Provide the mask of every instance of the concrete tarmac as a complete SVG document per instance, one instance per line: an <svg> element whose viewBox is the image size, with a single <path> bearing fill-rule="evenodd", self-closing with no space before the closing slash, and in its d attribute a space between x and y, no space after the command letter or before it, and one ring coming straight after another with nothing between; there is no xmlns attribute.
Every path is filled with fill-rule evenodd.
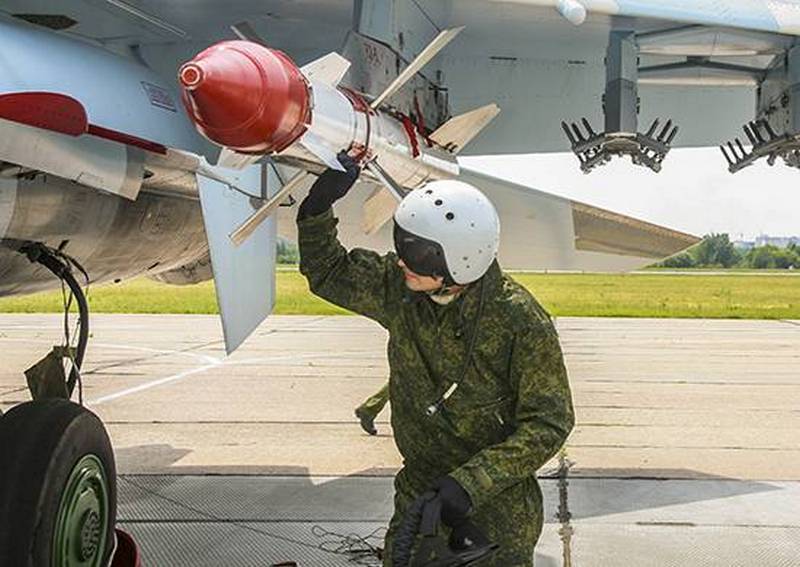
<svg viewBox="0 0 800 567"><path fill-rule="evenodd" d="M293 559L301 565L351 565L336 534L354 533L379 546L380 530L391 513L392 476L400 465L386 411L378 422L379 437L363 435L351 410L386 380L385 333L378 325L357 317L272 317L232 356L225 359L218 319L212 316L95 315L84 374L84 400L105 420L114 441L120 475L120 523L140 539L147 566L266 565ZM537 551L536 566L577 565L582 566L631 565L800 565L800 322L564 318L557 322L569 369L578 422L565 451L571 467L566 479L558 479L559 462L548 463L540 472L546 501L547 523ZM1 315L0 338L5 360L0 371L0 409L29 398L22 372L60 340L62 319L54 315Z"/></svg>

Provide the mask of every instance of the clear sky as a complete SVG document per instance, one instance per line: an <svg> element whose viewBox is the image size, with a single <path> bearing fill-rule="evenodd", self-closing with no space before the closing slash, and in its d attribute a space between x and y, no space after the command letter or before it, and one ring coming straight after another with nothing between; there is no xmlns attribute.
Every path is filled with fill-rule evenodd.
<svg viewBox="0 0 800 567"><path fill-rule="evenodd" d="M661 173L656 174L645 168L632 165L629 158L616 158L609 164L586 175L579 170L577 158L572 154L544 154L461 158L465 165L511 181L672 228L701 236L711 232L728 232L733 240L750 239L759 234L778 236L800 235L800 170L789 168L779 160L774 167L768 166L764 160L734 175L728 172L724 158L718 149L674 149L665 159Z"/></svg>

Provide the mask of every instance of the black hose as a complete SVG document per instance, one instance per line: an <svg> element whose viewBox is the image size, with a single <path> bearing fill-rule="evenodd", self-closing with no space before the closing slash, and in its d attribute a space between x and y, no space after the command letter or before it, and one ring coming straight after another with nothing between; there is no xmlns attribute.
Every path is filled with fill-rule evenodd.
<svg viewBox="0 0 800 567"><path fill-rule="evenodd" d="M472 565L495 553L500 547L493 543L469 520L458 526L450 536L450 542L446 543L439 532L441 520L442 501L435 491L429 491L416 499L408 509L392 543L392 565L396 567L411 567L413 557L413 565L424 565L430 567L451 567ZM459 535L454 540L457 531Z"/></svg>
<svg viewBox="0 0 800 567"><path fill-rule="evenodd" d="M38 263L45 267L57 277L68 285L76 300L78 307L80 324L78 342L75 356L72 360L73 364L67 382L67 390L71 396L80 375L80 371L84 358L89 336L89 310L85 295L80 285L73 274L69 263L59 257L58 253L41 244L35 243L24 246L19 250L26 255L30 261Z"/></svg>

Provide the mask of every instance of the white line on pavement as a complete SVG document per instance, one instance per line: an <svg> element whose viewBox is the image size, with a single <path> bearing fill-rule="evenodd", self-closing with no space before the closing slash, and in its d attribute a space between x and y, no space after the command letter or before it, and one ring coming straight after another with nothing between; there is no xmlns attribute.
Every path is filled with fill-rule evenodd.
<svg viewBox="0 0 800 567"><path fill-rule="evenodd" d="M290 360L302 360L318 358L339 358L362 355L362 351L348 351L331 354L315 353L295 355L288 355L273 357L263 357L255 359L246 359L237 361L229 360L217 360L212 363L197 367L169 376L151 381L88 401L88 405L98 405L147 390L160 386L178 381L191 376L204 372L213 368L258 362L276 362Z"/></svg>
<svg viewBox="0 0 800 567"><path fill-rule="evenodd" d="M159 386L180 380L189 376L200 373L221 365L221 363L215 363L198 367L170 376L133 387L111 394L97 398L88 402L89 405L97 405Z"/></svg>

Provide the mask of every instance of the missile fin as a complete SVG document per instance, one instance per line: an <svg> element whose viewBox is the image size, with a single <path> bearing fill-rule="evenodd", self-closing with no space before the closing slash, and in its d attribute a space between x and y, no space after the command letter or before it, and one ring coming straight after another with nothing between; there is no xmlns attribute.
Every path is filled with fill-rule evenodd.
<svg viewBox="0 0 800 567"><path fill-rule="evenodd" d="M307 64L300 69L304 76L310 81L316 81L324 83L334 87L339 84L351 66L351 62L334 51L322 57Z"/></svg>
<svg viewBox="0 0 800 567"><path fill-rule="evenodd" d="M371 109L377 109L390 97L398 91L412 78L451 41L465 28L461 27L444 30L410 63L384 91L371 102Z"/></svg>
<svg viewBox="0 0 800 567"><path fill-rule="evenodd" d="M226 351L229 355L244 341L272 310L275 298L275 245L277 238L277 221L274 217L256 227L246 241L237 247L229 238L229 234L254 212L248 196L232 189L233 182L247 189L249 194L256 194L268 189L268 175L264 175L265 165L255 165L235 174L227 171L204 166L215 178L206 176L207 171L199 171L196 176L206 234L210 251L218 304L222 320ZM232 177L230 181L223 180L223 176Z"/></svg>
<svg viewBox="0 0 800 567"><path fill-rule="evenodd" d="M274 195L249 217L237 228L230 234L230 238L234 245L238 247L250 237L261 225L265 221L274 213L285 199L288 196L304 181L308 174L308 172L301 170L291 179Z"/></svg>
<svg viewBox="0 0 800 567"><path fill-rule="evenodd" d="M364 203L362 209L362 218L361 227L365 234L372 235L376 233L387 222L392 218L398 205L398 201L386 187L378 186Z"/></svg>
<svg viewBox="0 0 800 567"><path fill-rule="evenodd" d="M458 153L488 125L500 113L500 108L495 104L490 104L452 118L431 134L430 139L437 144L454 154Z"/></svg>
<svg viewBox="0 0 800 567"><path fill-rule="evenodd" d="M317 136L311 132L307 132L303 136L300 141L304 148L310 152L320 160L326 167L340 171L346 171L337 158L336 152L331 149Z"/></svg>
<svg viewBox="0 0 800 567"><path fill-rule="evenodd" d="M408 190L403 187L386 172L378 163L376 159L374 159L366 163L365 167L377 180L383 184L398 203L402 201L404 197L408 194Z"/></svg>
<svg viewBox="0 0 800 567"><path fill-rule="evenodd" d="M375 234L387 222L392 218L398 205L409 192L395 180L374 159L366 163L366 169L384 186L377 188L369 198L363 203L362 228L367 235Z"/></svg>

